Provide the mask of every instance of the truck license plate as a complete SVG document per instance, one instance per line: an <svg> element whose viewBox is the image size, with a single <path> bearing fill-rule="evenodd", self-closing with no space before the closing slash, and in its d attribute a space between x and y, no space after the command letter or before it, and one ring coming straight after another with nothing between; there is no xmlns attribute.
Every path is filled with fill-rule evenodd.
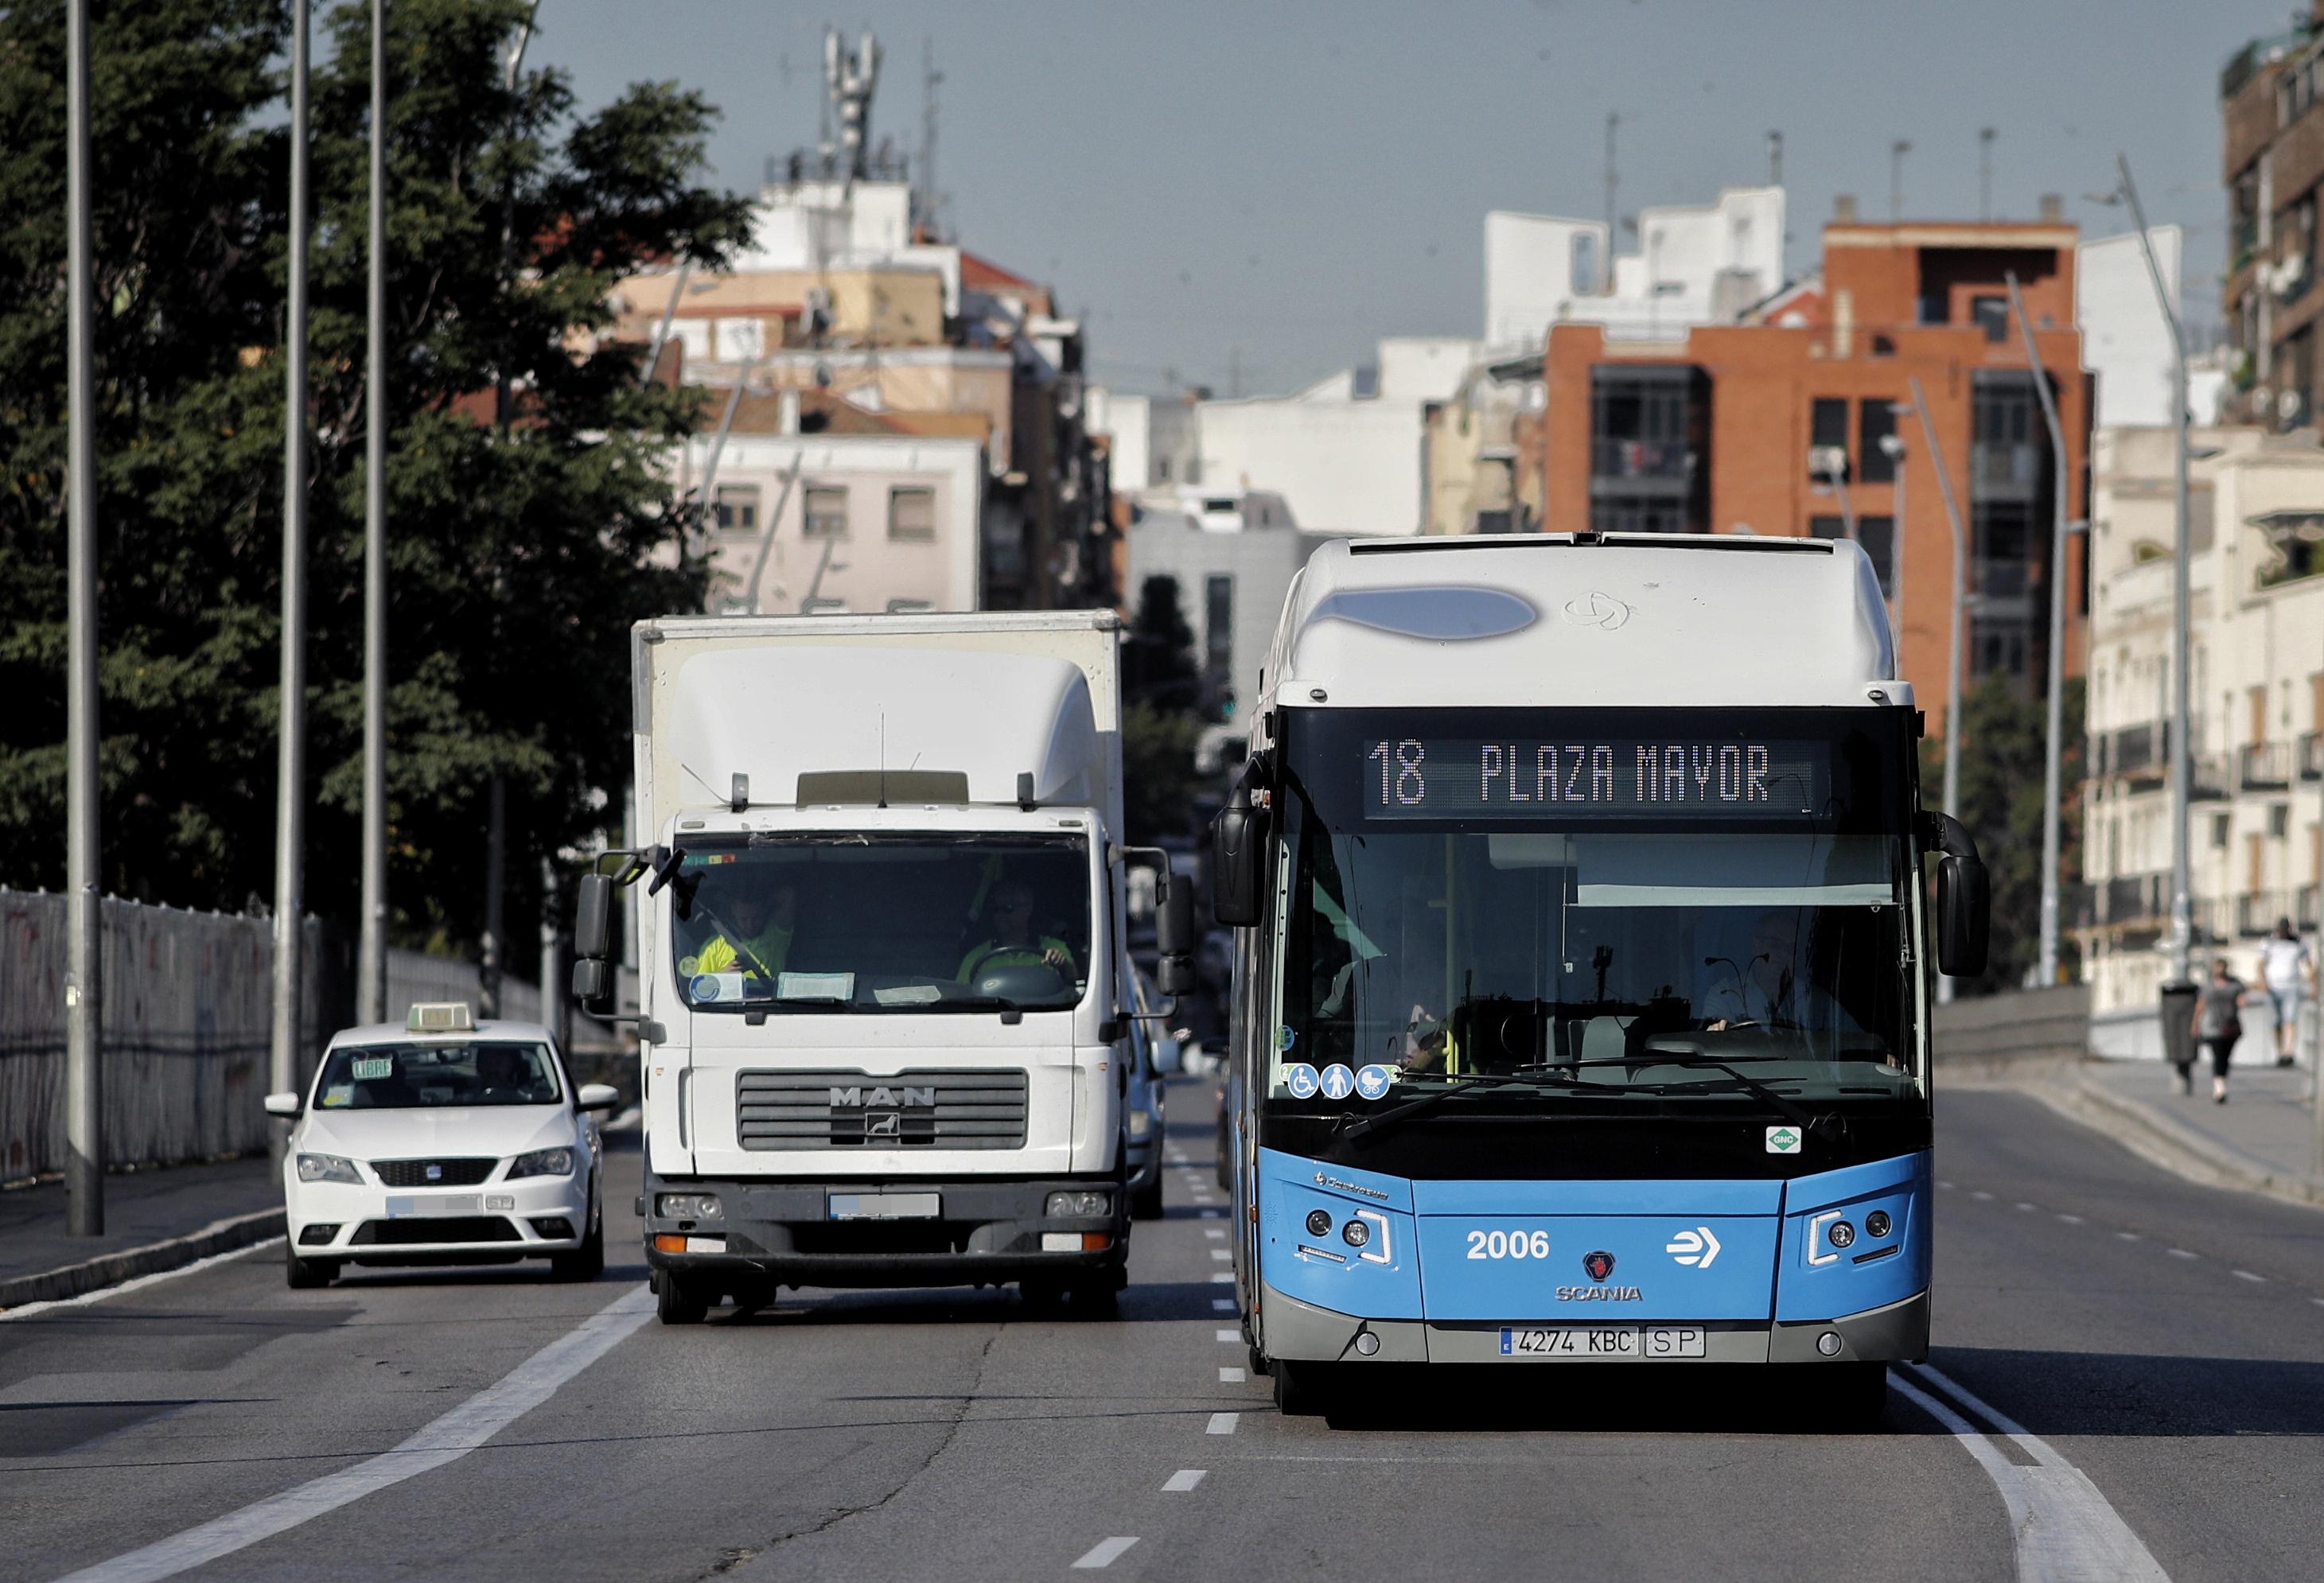
<svg viewBox="0 0 2324 1583"><path fill-rule="evenodd" d="M827 1194L827 1213L830 1219L936 1219L940 1217L940 1195L935 1192Z"/></svg>
<svg viewBox="0 0 2324 1583"><path fill-rule="evenodd" d="M1499 1353L1507 1358L1620 1361L1705 1358L1707 1334L1702 1326L1631 1326L1581 1327L1501 1327Z"/></svg>

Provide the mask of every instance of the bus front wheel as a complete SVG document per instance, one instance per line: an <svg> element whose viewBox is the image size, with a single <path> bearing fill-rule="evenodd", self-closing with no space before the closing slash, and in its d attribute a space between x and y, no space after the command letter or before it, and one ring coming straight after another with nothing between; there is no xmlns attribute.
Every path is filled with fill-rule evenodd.
<svg viewBox="0 0 2324 1583"><path fill-rule="evenodd" d="M1270 1361L1275 1403L1284 1416L1317 1416L1328 1412L1330 1402L1326 1373L1328 1366L1311 1361L1296 1363L1278 1358Z"/></svg>

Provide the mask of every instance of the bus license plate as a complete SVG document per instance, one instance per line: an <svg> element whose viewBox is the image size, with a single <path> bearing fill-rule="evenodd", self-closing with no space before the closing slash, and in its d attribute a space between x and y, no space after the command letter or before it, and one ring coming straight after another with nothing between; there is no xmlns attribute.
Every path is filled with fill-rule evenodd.
<svg viewBox="0 0 2324 1583"><path fill-rule="evenodd" d="M1595 1360L1604 1361L1705 1358L1707 1334L1702 1326L1634 1326L1584 1327L1502 1327L1499 1331L1499 1355L1510 1358Z"/></svg>

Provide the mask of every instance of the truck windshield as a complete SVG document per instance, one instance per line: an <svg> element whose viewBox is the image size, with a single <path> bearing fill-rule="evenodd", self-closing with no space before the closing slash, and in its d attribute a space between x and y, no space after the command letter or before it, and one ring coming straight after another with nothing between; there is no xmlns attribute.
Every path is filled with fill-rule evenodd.
<svg viewBox="0 0 2324 1583"><path fill-rule="evenodd" d="M1819 735L1665 728L1648 747L1618 722L1564 721L1541 742L1517 732L1384 735L1356 722L1293 732L1286 784L1281 1018L1271 1093L1296 1097L1332 1064L1383 1068L1388 1085L1414 1096L1474 1076L1539 1076L1537 1085L1478 1084L1477 1100L1567 1105L1637 1095L1722 1102L1915 1097L1921 1092L1910 962L1909 873L1901 818L1848 805L1897 788L1881 753ZM1721 750L1732 748L1734 807L1688 805L1718 797ZM1508 767L1525 766L1524 797L1507 801ZM1748 805L1754 775L1771 787L1766 806ZM1386 1097L1375 1072L1364 1091Z"/></svg>
<svg viewBox="0 0 2324 1583"><path fill-rule="evenodd" d="M918 1013L1062 1008L1079 1004L1089 977L1091 885L1087 842L1081 837L927 834L817 833L699 838L687 842L671 898L673 965L681 996L699 1011Z"/></svg>

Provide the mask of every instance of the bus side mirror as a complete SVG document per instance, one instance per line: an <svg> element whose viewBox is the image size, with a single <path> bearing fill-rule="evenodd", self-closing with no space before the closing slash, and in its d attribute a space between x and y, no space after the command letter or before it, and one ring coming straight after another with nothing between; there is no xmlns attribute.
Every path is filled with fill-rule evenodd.
<svg viewBox="0 0 2324 1583"><path fill-rule="evenodd" d="M1179 996L1194 990L1196 975L1193 957L1198 942L1194 916L1193 883L1187 877L1170 872L1165 876L1167 888L1161 897L1157 917L1157 985L1165 995Z"/></svg>
<svg viewBox="0 0 2324 1583"><path fill-rule="evenodd" d="M1247 787L1239 784L1229 803L1222 809L1213 825L1213 878L1214 918L1222 926L1251 926L1260 919L1259 857L1265 828L1264 814L1251 805Z"/></svg>
<svg viewBox="0 0 2324 1583"><path fill-rule="evenodd" d="M1967 830L1951 815L1935 815L1932 833L1941 851L1937 877L1936 939L1939 971L1950 977L1970 977L1981 973L1987 966L1989 939L1990 875Z"/></svg>

